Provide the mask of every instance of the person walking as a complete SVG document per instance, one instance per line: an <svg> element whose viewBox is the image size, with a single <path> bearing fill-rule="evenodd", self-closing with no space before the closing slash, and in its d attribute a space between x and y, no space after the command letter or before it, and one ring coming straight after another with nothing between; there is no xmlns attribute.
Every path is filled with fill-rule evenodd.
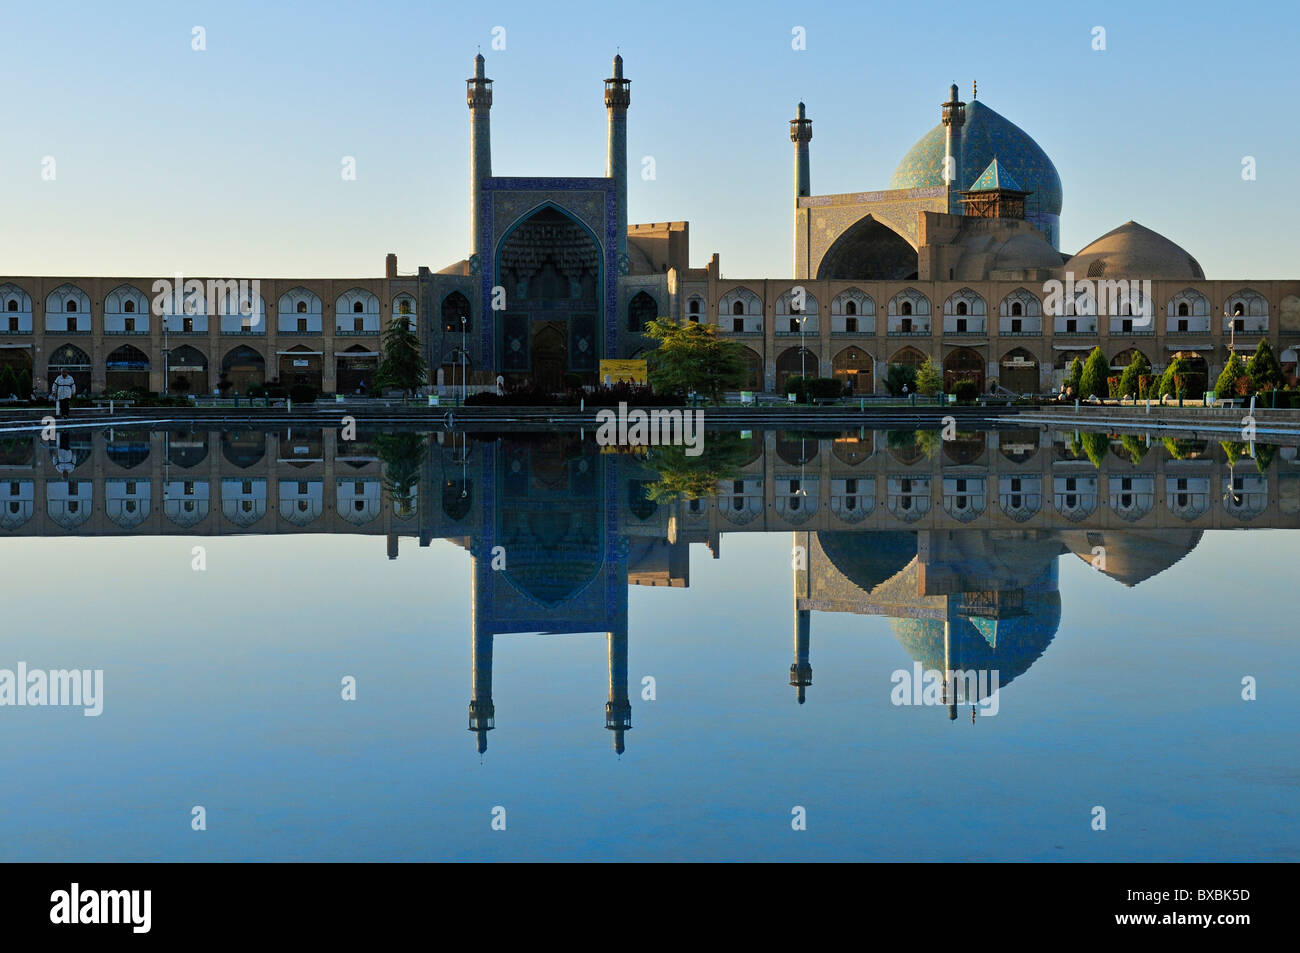
<svg viewBox="0 0 1300 953"><path fill-rule="evenodd" d="M65 369L54 381L53 390L53 395L56 405L56 417L61 418L69 415L71 399L76 395L76 382Z"/></svg>

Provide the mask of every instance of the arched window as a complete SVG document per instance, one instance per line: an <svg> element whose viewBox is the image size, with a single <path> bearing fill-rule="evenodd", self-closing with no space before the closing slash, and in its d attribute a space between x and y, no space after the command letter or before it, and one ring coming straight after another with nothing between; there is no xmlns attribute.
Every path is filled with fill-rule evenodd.
<svg viewBox="0 0 1300 953"><path fill-rule="evenodd" d="M78 309L76 300L72 298L69 298L66 303L66 307L65 309L67 313L76 313ZM1237 313L1241 313L1239 310Z"/></svg>
<svg viewBox="0 0 1300 953"><path fill-rule="evenodd" d="M453 292L442 300L441 309L442 328L445 333L459 333L472 331L471 306L468 298L460 292Z"/></svg>
<svg viewBox="0 0 1300 953"><path fill-rule="evenodd" d="M1011 315L1015 317L1023 316L1023 304L1018 301L1012 304L1011 311Z"/></svg>
<svg viewBox="0 0 1300 953"><path fill-rule="evenodd" d="M655 299L645 292L640 290L631 300L628 307L628 331L632 333L639 333L643 331L647 323L653 320L657 317L658 308Z"/></svg>
<svg viewBox="0 0 1300 953"><path fill-rule="evenodd" d="M1245 305L1241 302L1237 302L1234 306L1232 314L1235 316L1245 316ZM71 310L75 310L74 306Z"/></svg>
<svg viewBox="0 0 1300 953"><path fill-rule="evenodd" d="M732 314L735 315L744 315L744 302L737 300L733 303Z"/></svg>
<svg viewBox="0 0 1300 953"><path fill-rule="evenodd" d="M900 313L903 315L912 315L912 305L910 301L905 301L901 303Z"/></svg>
<svg viewBox="0 0 1300 953"><path fill-rule="evenodd" d="M136 313L135 301L131 300L124 301L123 310L124 313Z"/></svg>
<svg viewBox="0 0 1300 953"><path fill-rule="evenodd" d="M411 315L411 301L408 299L402 299L399 304L399 313L403 315Z"/></svg>
<svg viewBox="0 0 1300 953"><path fill-rule="evenodd" d="M845 315L851 315L849 316L857 315L857 305L856 301L850 300L845 303Z"/></svg>
<svg viewBox="0 0 1300 953"><path fill-rule="evenodd" d="M352 311L355 313L364 313L363 303L358 300L353 303Z"/></svg>
<svg viewBox="0 0 1300 953"><path fill-rule="evenodd" d="M15 299L10 299L7 304L7 310L11 312L18 312L18 301Z"/></svg>
<svg viewBox="0 0 1300 953"><path fill-rule="evenodd" d="M1178 306L1178 317L1184 317L1189 316L1190 312L1189 305L1187 302L1180 302Z"/></svg>
<svg viewBox="0 0 1300 953"><path fill-rule="evenodd" d="M963 301L957 303L956 308L956 313L959 315L966 315L968 311L967 303Z"/></svg>
<svg viewBox="0 0 1300 953"><path fill-rule="evenodd" d="M308 310L307 302L305 300L301 300L297 302L296 312L302 314L306 314Z"/></svg>

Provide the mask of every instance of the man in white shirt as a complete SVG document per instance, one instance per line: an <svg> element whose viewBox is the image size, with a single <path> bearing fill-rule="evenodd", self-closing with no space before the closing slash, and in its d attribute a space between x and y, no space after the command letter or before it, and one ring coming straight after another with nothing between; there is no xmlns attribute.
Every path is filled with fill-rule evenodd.
<svg viewBox="0 0 1300 953"><path fill-rule="evenodd" d="M62 371L53 383L53 394L56 404L56 417L68 417L70 401L76 392L76 382L66 371Z"/></svg>

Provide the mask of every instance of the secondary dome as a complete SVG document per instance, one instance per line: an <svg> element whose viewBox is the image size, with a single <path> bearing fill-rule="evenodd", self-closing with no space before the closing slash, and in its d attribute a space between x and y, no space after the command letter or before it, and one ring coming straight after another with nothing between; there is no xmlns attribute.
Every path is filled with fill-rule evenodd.
<svg viewBox="0 0 1300 953"><path fill-rule="evenodd" d="M1038 144L1023 130L980 101L976 100L966 105L959 164L960 181L953 184L961 190L968 190L995 158L1021 189L1031 193L1026 199L1026 219L1047 233L1054 248L1059 246L1059 218L1063 202L1062 184L1054 164ZM895 169L890 185L893 190L943 186L943 161L945 154L945 127L939 123L917 141Z"/></svg>
<svg viewBox="0 0 1300 953"><path fill-rule="evenodd" d="M1205 275L1199 263L1187 251L1164 236L1133 221L1129 221L1092 242L1070 259L1066 265L1066 270L1073 272L1076 278L1146 278L1204 280Z"/></svg>

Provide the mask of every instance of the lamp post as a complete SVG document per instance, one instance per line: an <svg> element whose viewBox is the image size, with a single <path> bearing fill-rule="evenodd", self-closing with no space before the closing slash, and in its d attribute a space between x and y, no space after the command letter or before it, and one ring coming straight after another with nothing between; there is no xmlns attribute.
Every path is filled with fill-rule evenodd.
<svg viewBox="0 0 1300 953"><path fill-rule="evenodd" d="M169 396L169 378L170 374L169 359L169 339L168 335L169 331L167 315L163 313L162 318L164 340L162 349L164 378L163 385L163 396Z"/></svg>
<svg viewBox="0 0 1300 953"><path fill-rule="evenodd" d="M460 320L462 325L462 345L460 359L462 371L461 406L464 406L464 402L466 397L466 374L467 370L466 365L466 316L462 315Z"/></svg>

